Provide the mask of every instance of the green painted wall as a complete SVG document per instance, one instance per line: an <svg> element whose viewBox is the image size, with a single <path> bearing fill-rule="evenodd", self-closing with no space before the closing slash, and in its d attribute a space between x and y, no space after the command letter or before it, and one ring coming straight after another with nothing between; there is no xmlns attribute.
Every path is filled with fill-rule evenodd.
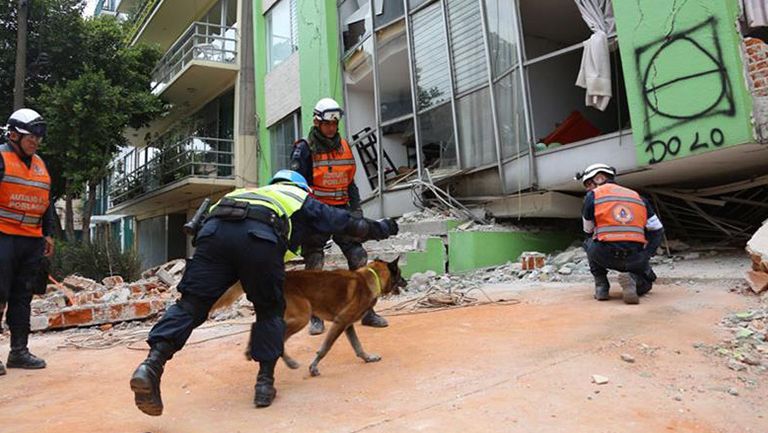
<svg viewBox="0 0 768 433"><path fill-rule="evenodd" d="M312 114L314 106L319 99L326 97L331 97L343 105L343 93L339 47L339 37L336 0L297 0L298 15L300 88L303 133L307 133L312 125ZM339 130L343 131L343 125L339 125Z"/></svg>
<svg viewBox="0 0 768 433"><path fill-rule="evenodd" d="M747 90L741 54L742 39L736 28L738 5L735 0L699 2L660 0L613 1L633 130L639 165L647 165L753 141L753 130L751 124L752 102Z"/></svg>
<svg viewBox="0 0 768 433"><path fill-rule="evenodd" d="M425 272L430 270L440 275L445 274L446 253L442 238L438 237L434 237L426 239L426 247L424 251L416 251L406 253L406 262L400 266L403 275L406 279L418 272Z"/></svg>
<svg viewBox="0 0 768 433"><path fill-rule="evenodd" d="M462 272L484 267L496 265L518 260L522 252L529 251L536 251L545 253L564 249L576 239L572 233L562 232L540 232L536 233L524 232L487 232L457 231L448 233L449 272Z"/></svg>
<svg viewBox="0 0 768 433"><path fill-rule="evenodd" d="M303 135L307 133L312 125L312 111L316 102L323 97L331 97L342 103L343 99L343 92L340 61L336 0L297 0L299 71L300 82L295 84L300 90ZM260 121L258 134L261 151L258 165L260 184L265 184L273 172L271 165L271 149L269 131L263 121L266 117L265 82L267 71L267 27L261 0L254 0L254 35L256 108ZM342 123L339 131L344 131Z"/></svg>

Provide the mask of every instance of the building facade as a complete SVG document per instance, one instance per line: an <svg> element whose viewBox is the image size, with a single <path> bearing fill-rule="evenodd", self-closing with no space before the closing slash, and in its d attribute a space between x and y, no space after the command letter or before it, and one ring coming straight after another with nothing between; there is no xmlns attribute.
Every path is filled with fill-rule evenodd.
<svg viewBox="0 0 768 433"><path fill-rule="evenodd" d="M413 209L412 193L426 182L447 190L451 195L501 217L577 217L581 201L579 183L573 180L575 172L596 161L615 165L627 185L675 195L674 188L699 188L763 178L768 157L765 145L768 120L765 27L755 28L736 0L707 4L658 0L610 3L596 0L218 0L123 0L116 9L133 20L134 42L154 42L167 52L157 69L155 91L173 106L170 114L143 131L128 131L135 145L115 162L109 192L109 212L136 215L136 239L140 253L152 255L152 262L188 251L189 245L180 236L180 226L203 196L216 196L240 185L264 183L274 171L286 166L293 142L310 131L314 103L325 96L339 100L347 111L340 131L357 150L358 182L368 216L396 216Z"/></svg>

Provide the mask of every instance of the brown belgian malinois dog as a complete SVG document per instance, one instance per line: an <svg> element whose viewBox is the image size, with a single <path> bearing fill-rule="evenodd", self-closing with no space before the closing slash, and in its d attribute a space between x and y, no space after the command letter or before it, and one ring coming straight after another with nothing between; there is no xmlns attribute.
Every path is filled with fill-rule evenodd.
<svg viewBox="0 0 768 433"><path fill-rule="evenodd" d="M376 259L365 266L354 271L340 270L325 271L311 270L286 271L284 291L286 306L284 317L287 326L285 340L305 327L313 314L322 319L332 323L319 350L309 369L311 376L319 375L318 363L326 355L341 333L345 333L357 356L367 362L377 362L382 358L375 354L365 352L355 332L354 323L360 320L367 310L374 306L380 296L392 293L397 294L408 284L401 276L397 258L392 263ZM244 292L239 281L221 297L214 306L214 310L231 304ZM284 352L282 357L287 366L292 369L297 369L299 364ZM250 343L245 355L249 357Z"/></svg>

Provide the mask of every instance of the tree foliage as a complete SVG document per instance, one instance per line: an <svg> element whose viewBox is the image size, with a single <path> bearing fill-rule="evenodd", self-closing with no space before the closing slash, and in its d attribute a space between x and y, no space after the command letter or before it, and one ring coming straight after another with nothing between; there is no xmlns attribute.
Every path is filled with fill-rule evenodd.
<svg viewBox="0 0 768 433"><path fill-rule="evenodd" d="M143 45L128 46L125 42L124 28L116 21L108 16L83 21L79 37L78 72L75 77L52 84L44 84L38 97L34 98L34 104L43 114L50 126L45 148L45 156L61 170L59 174L65 179L64 194L74 196L83 192L82 187L87 186L87 197L83 211L83 242L89 242L88 227L95 198L95 189L100 180L106 176L109 164L121 147L127 144L123 132L128 127L138 128L145 125L151 120L161 114L164 108L162 101L150 92L151 73L160 56L159 50Z"/></svg>

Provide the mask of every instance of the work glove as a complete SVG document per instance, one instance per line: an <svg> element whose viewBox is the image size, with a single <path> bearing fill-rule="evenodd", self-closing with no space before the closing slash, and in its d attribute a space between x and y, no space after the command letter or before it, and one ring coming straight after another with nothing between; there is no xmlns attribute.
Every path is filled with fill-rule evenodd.
<svg viewBox="0 0 768 433"><path fill-rule="evenodd" d="M376 221L380 224L386 227L384 231L386 232L388 237L396 235L399 231L399 227L395 219L391 218L386 218Z"/></svg>

